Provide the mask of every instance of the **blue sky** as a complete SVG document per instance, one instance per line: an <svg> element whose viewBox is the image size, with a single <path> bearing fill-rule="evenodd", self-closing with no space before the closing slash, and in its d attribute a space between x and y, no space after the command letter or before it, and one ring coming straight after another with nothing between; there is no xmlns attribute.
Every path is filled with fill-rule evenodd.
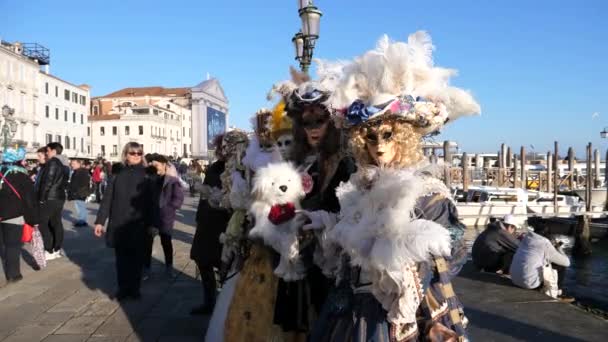
<svg viewBox="0 0 608 342"><path fill-rule="evenodd" d="M608 143L599 139L599 131L608 124L608 25L604 17L608 11L608 1L597 0L567 1L562 0L460 1L348 0L318 0L314 2L322 11L321 35L314 56L329 59L348 59L373 47L380 36L386 33L394 39L406 39L408 34L421 29L429 31L436 45L435 60L438 65L459 69L460 74L453 83L472 91L482 106L483 116L459 120L445 129L439 140L446 138L458 141L463 149L470 152L496 151L502 141L514 147L533 145L538 152L546 152L557 139L563 150L572 145L581 155L587 141L602 149L608 148ZM99 96L125 87L158 85L167 87L193 86L204 80L208 72L220 80L230 100L231 124L245 128L249 128L248 117L260 107L273 105L265 100L265 94L274 82L288 77L288 65L294 64L291 38L300 26L295 0L240 1L236 0L128 1L83 1L1 0L0 38L10 41L38 42L51 49L51 73L74 83L86 83L92 86L92 95Z"/></svg>

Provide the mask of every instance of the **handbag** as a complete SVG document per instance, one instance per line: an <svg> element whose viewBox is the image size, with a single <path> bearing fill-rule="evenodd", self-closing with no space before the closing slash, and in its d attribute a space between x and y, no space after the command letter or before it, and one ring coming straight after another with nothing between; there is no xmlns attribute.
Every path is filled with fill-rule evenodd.
<svg viewBox="0 0 608 342"><path fill-rule="evenodd" d="M550 263L546 262L542 270L543 281L542 288L542 292L546 295L552 298L557 298L559 294L558 281L558 277L557 270L553 269Z"/></svg>
<svg viewBox="0 0 608 342"><path fill-rule="evenodd" d="M26 223L23 224L22 232L22 236L21 241L24 243L29 243L31 242L33 237L34 227Z"/></svg>
<svg viewBox="0 0 608 342"><path fill-rule="evenodd" d="M33 231L34 230L32 226L26 223L24 223L22 229L22 234L21 241L24 243L28 243L32 241ZM0 177L11 189L18 198L22 201L22 197L21 196L13 186L0 171Z"/></svg>

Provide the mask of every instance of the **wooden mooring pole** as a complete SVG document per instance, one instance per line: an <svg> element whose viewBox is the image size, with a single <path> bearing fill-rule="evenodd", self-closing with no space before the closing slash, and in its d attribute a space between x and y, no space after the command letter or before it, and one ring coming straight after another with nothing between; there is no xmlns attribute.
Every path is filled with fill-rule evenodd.
<svg viewBox="0 0 608 342"><path fill-rule="evenodd" d="M444 178L445 185L449 188L451 188L451 174L452 158L450 148L450 142L446 140L443 143L444 166L444 174L445 180Z"/></svg>
<svg viewBox="0 0 608 342"><path fill-rule="evenodd" d="M588 142L586 153L586 167L585 188L585 192L586 210L591 212L592 206L592 182L593 178L592 159L592 144Z"/></svg>
<svg viewBox="0 0 608 342"><path fill-rule="evenodd" d="M585 215L582 215L578 217L576 232L574 251L575 255L580 256L586 256L591 254L592 250L590 242L590 227L589 216ZM591 197L592 173L592 165L591 161L592 157L592 145L590 142L586 148L586 164L587 170L585 179L586 209L587 212L591 211Z"/></svg>
<svg viewBox="0 0 608 342"><path fill-rule="evenodd" d="M600 164L601 162L600 157L600 153L598 149L595 149L594 152L594 161L593 159L594 165L594 170L593 185L592 189L601 187L600 180Z"/></svg>
<svg viewBox="0 0 608 342"><path fill-rule="evenodd" d="M574 151L572 147L569 147L568 152L568 161L569 181L569 186L568 186L570 191L573 191L575 186L574 171Z"/></svg>
<svg viewBox="0 0 608 342"><path fill-rule="evenodd" d="M552 186L551 186L553 162L553 157L550 151L547 153L546 170L547 168L546 180L546 186L545 191L547 192L551 192Z"/></svg>
<svg viewBox="0 0 608 342"><path fill-rule="evenodd" d="M590 233L589 216L585 215L580 215L582 216L578 216L578 220L576 228L576 233L574 251L575 255L580 256L587 256L592 253L592 249L590 241Z"/></svg>
<svg viewBox="0 0 608 342"><path fill-rule="evenodd" d="M468 191L470 181L469 160L468 154L465 151L462 156L462 164L463 184L463 190L464 192Z"/></svg>
<svg viewBox="0 0 608 342"><path fill-rule="evenodd" d="M559 180L559 156L558 143L556 140L554 143L554 170L553 187L554 185L553 192L554 213L558 214L558 192L560 184Z"/></svg>
<svg viewBox="0 0 608 342"><path fill-rule="evenodd" d="M521 178L520 176L521 181L522 189L527 189L527 175L525 165L526 167L526 151L524 146L521 146L520 154L521 168Z"/></svg>
<svg viewBox="0 0 608 342"><path fill-rule="evenodd" d="M515 155L513 161L512 165L513 165L512 171L513 183L513 188L518 188L519 186L518 180L519 174L518 166L519 166L517 159L517 155Z"/></svg>
<svg viewBox="0 0 608 342"><path fill-rule="evenodd" d="M604 181L607 182L608 182L608 149L606 152L605 166L605 170ZM604 204L604 209L602 210L608 211L608 191L606 191L606 198Z"/></svg>

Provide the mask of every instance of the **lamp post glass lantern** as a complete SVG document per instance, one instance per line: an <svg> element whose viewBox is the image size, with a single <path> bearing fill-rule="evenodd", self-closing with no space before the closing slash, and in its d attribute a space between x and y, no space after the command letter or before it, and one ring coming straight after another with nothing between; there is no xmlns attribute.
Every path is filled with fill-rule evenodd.
<svg viewBox="0 0 608 342"><path fill-rule="evenodd" d="M293 44L294 42L295 54L296 55L295 59L299 61L303 56L304 54L304 40L303 35L301 32L297 32L292 39Z"/></svg>
<svg viewBox="0 0 608 342"><path fill-rule="evenodd" d="M300 10L300 16L302 23L302 31L304 35L315 39L319 36L320 26L320 19L322 14L315 6L310 6Z"/></svg>
<svg viewBox="0 0 608 342"><path fill-rule="evenodd" d="M312 6L312 0L297 0L298 6L298 10L300 10L309 6Z"/></svg>
<svg viewBox="0 0 608 342"><path fill-rule="evenodd" d="M608 131L606 127L600 132L600 134L601 138L605 138L604 139L608 137Z"/></svg>
<svg viewBox="0 0 608 342"><path fill-rule="evenodd" d="M312 0L298 0L298 11L301 22L301 30L292 39L296 54L296 58L300 63L301 70L307 72L308 68L311 63L316 40L319 36L320 30L320 19L323 13L314 6Z"/></svg>

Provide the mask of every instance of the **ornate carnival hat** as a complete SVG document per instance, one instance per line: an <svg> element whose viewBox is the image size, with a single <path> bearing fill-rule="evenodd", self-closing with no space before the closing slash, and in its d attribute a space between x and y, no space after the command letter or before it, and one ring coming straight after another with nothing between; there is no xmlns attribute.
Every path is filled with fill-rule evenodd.
<svg viewBox="0 0 608 342"><path fill-rule="evenodd" d="M23 147L15 148L9 147L4 149L0 155L0 162L7 163L14 163L22 160L25 159L26 155L26 151Z"/></svg>
<svg viewBox="0 0 608 342"><path fill-rule="evenodd" d="M246 132L238 129L235 129L228 131L224 134L223 141L223 147L225 155L230 156L237 152L241 145L246 147L249 140Z"/></svg>
<svg viewBox="0 0 608 342"><path fill-rule="evenodd" d="M339 81L346 63L341 61L335 62L329 62L315 58L317 79L312 81L308 74L295 70L292 66L290 69L291 79L276 83L272 88L268 95L268 99L271 100L275 94L279 94L283 99L285 110L288 115L293 117L295 113L300 112L303 107L313 105L320 105L325 107L331 111L331 103L329 100Z"/></svg>
<svg viewBox="0 0 608 342"><path fill-rule="evenodd" d="M344 72L330 101L335 108L343 108L335 113L348 126L357 126L381 119L386 120L398 120L410 123L424 135L438 132L448 121L452 121L464 115L480 114L480 107L469 92L449 85L449 79L456 74L456 70L434 66L432 55L433 47L430 35L423 31L418 31L408 37L407 43L391 41L385 34L379 41L376 48L365 53L344 68Z"/></svg>
<svg viewBox="0 0 608 342"><path fill-rule="evenodd" d="M287 114L286 109L285 111L286 105L284 100L280 100L275 106L272 111L272 115L270 123L270 133L273 140L275 141L282 135L292 132L293 127L293 123L291 118Z"/></svg>
<svg viewBox="0 0 608 342"><path fill-rule="evenodd" d="M260 108L254 115L251 119L252 124L254 131L256 137L258 142L263 145L272 145L273 141L271 134L271 125L273 113L270 109L264 108Z"/></svg>

